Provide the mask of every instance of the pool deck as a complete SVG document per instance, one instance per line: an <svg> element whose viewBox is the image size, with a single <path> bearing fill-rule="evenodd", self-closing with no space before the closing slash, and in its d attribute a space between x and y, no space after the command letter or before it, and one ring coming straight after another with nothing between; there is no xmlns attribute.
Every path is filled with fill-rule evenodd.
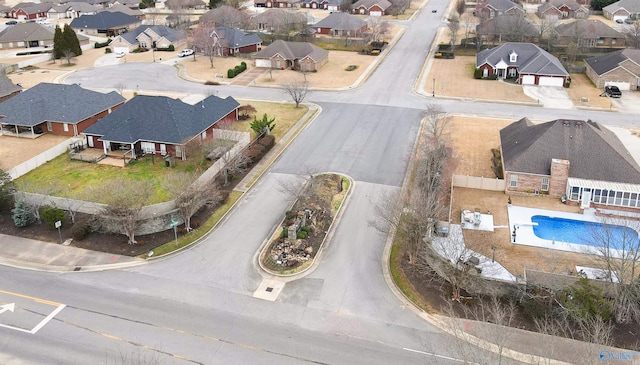
<svg viewBox="0 0 640 365"><path fill-rule="evenodd" d="M511 243L516 244L551 249L573 252L588 254L599 254L598 248L593 246L550 240L541 239L534 234L531 217L535 215L542 215L554 218L561 218L591 222L600 222L595 214L595 209L585 209L583 214L556 211L516 206L508 206L509 227L511 234ZM513 234L515 226L515 238Z"/></svg>

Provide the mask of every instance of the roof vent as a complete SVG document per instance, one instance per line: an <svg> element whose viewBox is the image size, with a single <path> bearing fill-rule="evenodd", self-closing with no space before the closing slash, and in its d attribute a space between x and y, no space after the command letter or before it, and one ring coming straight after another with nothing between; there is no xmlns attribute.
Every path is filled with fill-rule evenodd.
<svg viewBox="0 0 640 365"><path fill-rule="evenodd" d="M570 125L570 121L566 120L564 120L563 123L564 126L568 126Z"/></svg>
<svg viewBox="0 0 640 365"><path fill-rule="evenodd" d="M580 127L584 124L583 123L582 121L576 121L576 126Z"/></svg>

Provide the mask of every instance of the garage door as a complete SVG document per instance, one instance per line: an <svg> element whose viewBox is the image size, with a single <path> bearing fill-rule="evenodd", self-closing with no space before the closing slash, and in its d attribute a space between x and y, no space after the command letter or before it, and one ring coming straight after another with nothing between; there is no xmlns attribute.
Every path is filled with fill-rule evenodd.
<svg viewBox="0 0 640 365"><path fill-rule="evenodd" d="M540 77L539 80L538 85L543 86L556 86L563 87L564 83L563 78L557 77Z"/></svg>
<svg viewBox="0 0 640 365"><path fill-rule="evenodd" d="M605 82L605 86L616 86L621 90L630 90L631 88L630 83L628 82L615 82L607 81L609 82Z"/></svg>
<svg viewBox="0 0 640 365"><path fill-rule="evenodd" d="M524 75L522 78L522 84L525 85L533 85L535 82L535 77L531 75Z"/></svg>
<svg viewBox="0 0 640 365"><path fill-rule="evenodd" d="M129 51L128 47L114 47L113 51L115 52L113 53L118 53L122 52L126 54L127 53L129 53Z"/></svg>
<svg viewBox="0 0 640 365"><path fill-rule="evenodd" d="M613 21L617 22L618 20L623 21L628 18L626 17L628 16L613 16Z"/></svg>
<svg viewBox="0 0 640 365"><path fill-rule="evenodd" d="M256 67L264 67L268 68L271 67L271 60L267 59L256 59Z"/></svg>
<svg viewBox="0 0 640 365"><path fill-rule="evenodd" d="M370 14L370 16L382 16L382 12L380 11L371 11Z"/></svg>

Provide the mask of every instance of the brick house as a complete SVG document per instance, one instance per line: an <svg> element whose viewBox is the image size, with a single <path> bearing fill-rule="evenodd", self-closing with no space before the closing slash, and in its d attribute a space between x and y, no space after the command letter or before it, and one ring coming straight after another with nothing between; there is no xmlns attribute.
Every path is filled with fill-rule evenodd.
<svg viewBox="0 0 640 365"><path fill-rule="evenodd" d="M166 48L172 45L176 48L183 46L186 42L187 36L186 32L179 30L175 30L166 26L160 26L142 25L129 32L123 33L115 37L109 46L114 52L123 52L128 53L139 47L149 49L162 48Z"/></svg>
<svg viewBox="0 0 640 365"><path fill-rule="evenodd" d="M386 15L386 10L390 8L392 4L387 0L359 0L352 5L352 13L355 14L374 16L381 16Z"/></svg>
<svg viewBox="0 0 640 365"><path fill-rule="evenodd" d="M589 8L573 0L553 0L538 7L537 13L540 18L551 19L565 19L569 18L582 19L587 19L589 15Z"/></svg>
<svg viewBox="0 0 640 365"><path fill-rule="evenodd" d="M615 21L623 21L628 18L636 20L640 20L640 2L636 0L621 0L611 4L603 8L603 15L608 19Z"/></svg>
<svg viewBox="0 0 640 365"><path fill-rule="evenodd" d="M505 194L530 193L545 194L558 198L564 196L569 204L578 204L588 198L590 206L598 208L611 207L621 210L640 210L640 168L623 144L614 133L602 125L592 121L570 120L560 119L546 123L534 124L526 117L500 130L500 144L504 176L506 183Z"/></svg>
<svg viewBox="0 0 640 365"><path fill-rule="evenodd" d="M368 26L366 21L347 13L333 13L314 24L313 27L318 34L322 34L336 36L359 37L365 32L367 31Z"/></svg>
<svg viewBox="0 0 640 365"><path fill-rule="evenodd" d="M476 26L476 35L482 44L499 44L505 42L516 42L539 43L540 37L540 33L536 26L529 22L526 17L519 15L501 15L493 18L484 20Z"/></svg>
<svg viewBox="0 0 640 365"><path fill-rule="evenodd" d="M261 67L277 69L285 69L290 68L294 70L301 70L309 72L317 71L328 62L328 58L329 52L310 43L304 42L288 42L281 40L277 40L254 55L256 67Z"/></svg>
<svg viewBox="0 0 640 365"><path fill-rule="evenodd" d="M626 43L626 36L599 20L595 19L579 19L572 22L560 24L555 27L554 31L557 37L555 46L564 47L568 46L578 38L579 46L590 48L604 47L607 48L624 48Z"/></svg>
<svg viewBox="0 0 640 365"><path fill-rule="evenodd" d="M52 4L46 3L37 4L35 3L19 3L10 10L10 17L20 20L41 19L46 19L48 10L52 7Z"/></svg>
<svg viewBox="0 0 640 365"><path fill-rule="evenodd" d="M636 49L624 49L589 58L585 60L586 69L585 73L598 89L608 85L613 85L617 86L622 90L639 90L640 86L639 82L640 78L640 50Z"/></svg>
<svg viewBox="0 0 640 365"><path fill-rule="evenodd" d="M219 124L231 123L238 120L238 110L239 104L232 96L224 99L212 95L192 106L180 100L162 96L151 96L137 95L116 111L96 123L84 131L89 148L102 149L105 154L113 150L124 149L134 151L133 159L137 155L145 153L168 155L184 160L188 158L186 145L193 141L207 141L213 139L213 129Z"/></svg>
<svg viewBox="0 0 640 365"><path fill-rule="evenodd" d="M85 89L76 84L70 85L46 83L41 83L16 95L0 104L0 113L3 117L0 121L3 131L9 132L16 135L33 136L37 134L46 133L68 136L77 136L92 125L121 106L125 100L122 96L115 92L105 94Z"/></svg>
<svg viewBox="0 0 640 365"><path fill-rule="evenodd" d="M510 15L524 15L525 12L522 6L509 0L486 0L481 2L476 5L475 14L478 18L483 19L490 19L496 16L509 14Z"/></svg>
<svg viewBox="0 0 640 365"><path fill-rule="evenodd" d="M220 26L213 30L210 36L214 45L216 56L232 56L239 53L242 54L253 53L259 51L262 45L262 41L257 33L251 33L235 28L231 28L223 26Z"/></svg>

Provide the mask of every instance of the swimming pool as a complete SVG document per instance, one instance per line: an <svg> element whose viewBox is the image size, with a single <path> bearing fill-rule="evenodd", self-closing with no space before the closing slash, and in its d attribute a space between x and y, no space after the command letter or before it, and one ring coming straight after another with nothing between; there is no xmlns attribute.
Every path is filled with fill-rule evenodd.
<svg viewBox="0 0 640 365"><path fill-rule="evenodd" d="M538 215L531 216L531 221L538 224L533 226L533 232L539 238L547 240L552 240L577 244L594 246L594 230L601 232L606 229L611 233L606 233L607 236L611 238L611 248L621 249L625 246L629 247L629 243L638 240L638 233L634 230L628 227L610 224L605 228L603 224L596 222L592 222Z"/></svg>

